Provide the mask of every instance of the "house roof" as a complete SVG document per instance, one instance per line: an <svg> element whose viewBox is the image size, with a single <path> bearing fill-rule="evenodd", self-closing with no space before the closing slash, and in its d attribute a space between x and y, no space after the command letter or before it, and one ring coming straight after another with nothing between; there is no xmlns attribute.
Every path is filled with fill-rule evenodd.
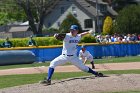
<svg viewBox="0 0 140 93"><path fill-rule="evenodd" d="M98 4L109 4L105 2L104 2L101 0L97 0ZM88 0L95 3L96 3L96 0Z"/></svg>
<svg viewBox="0 0 140 93"><path fill-rule="evenodd" d="M85 13L90 15L91 16L96 17L97 15L96 2L96 0L74 0L72 1L76 3L74 4L77 4L79 8L81 8ZM98 4L102 4L107 5L108 7L107 8L108 12L112 15L115 16L119 14L111 8L112 7L108 6L108 4L109 3L104 2L101 0L97 0L98 2ZM104 14L99 11L98 12L98 16L104 16ZM59 2L63 0L57 0L53 3L56 3L52 6L58 5L57 4L55 4ZM50 10L51 12L51 9L48 9L47 12L48 14Z"/></svg>
<svg viewBox="0 0 140 93"><path fill-rule="evenodd" d="M107 9L110 14L114 16L117 16L119 14L117 12L113 10L110 6L107 6Z"/></svg>
<svg viewBox="0 0 140 93"><path fill-rule="evenodd" d="M15 27L11 27L8 32L23 32L28 30L29 26L13 26Z"/></svg>
<svg viewBox="0 0 140 93"><path fill-rule="evenodd" d="M97 13L96 8L84 0L76 0L76 1L82 8L86 10L86 12L87 12L94 16L97 16ZM99 16L103 16L103 14L99 12L98 13Z"/></svg>
<svg viewBox="0 0 140 93"><path fill-rule="evenodd" d="M86 10L86 12L87 12L94 16L97 16L96 1L97 0L75 0L80 6ZM109 6L108 3L101 1L103 0L98 0L98 4L102 4L107 5L107 10L111 15L116 16L119 14ZM98 16L103 16L104 14L99 11L98 12ZM92 4L91 5L91 3L92 3Z"/></svg>
<svg viewBox="0 0 140 93"><path fill-rule="evenodd" d="M19 24L22 25L29 25L29 21L26 21L26 22Z"/></svg>

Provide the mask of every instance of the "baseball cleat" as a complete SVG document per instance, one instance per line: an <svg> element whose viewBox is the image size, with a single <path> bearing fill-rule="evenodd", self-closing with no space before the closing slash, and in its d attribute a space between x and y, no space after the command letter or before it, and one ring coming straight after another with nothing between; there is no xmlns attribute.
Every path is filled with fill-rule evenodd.
<svg viewBox="0 0 140 93"><path fill-rule="evenodd" d="M94 76L96 77L101 77L105 76L101 73L96 73L98 74Z"/></svg>
<svg viewBox="0 0 140 93"><path fill-rule="evenodd" d="M40 84L51 85L51 80L44 80L40 82Z"/></svg>

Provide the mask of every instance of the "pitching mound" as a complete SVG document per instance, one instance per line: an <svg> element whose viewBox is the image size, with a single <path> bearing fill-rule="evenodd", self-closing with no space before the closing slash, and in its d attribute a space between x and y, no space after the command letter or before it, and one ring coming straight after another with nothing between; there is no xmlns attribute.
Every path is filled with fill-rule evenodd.
<svg viewBox="0 0 140 93"><path fill-rule="evenodd" d="M127 91L134 90L138 91L139 90L140 92L140 75L138 74L129 74L125 75L111 75L104 77L95 77L91 76L83 77L72 78L59 81L52 81L52 85L46 86L39 84L40 83L26 85L13 87L11 88L2 89L1 88L0 93L99 93L106 92Z"/></svg>

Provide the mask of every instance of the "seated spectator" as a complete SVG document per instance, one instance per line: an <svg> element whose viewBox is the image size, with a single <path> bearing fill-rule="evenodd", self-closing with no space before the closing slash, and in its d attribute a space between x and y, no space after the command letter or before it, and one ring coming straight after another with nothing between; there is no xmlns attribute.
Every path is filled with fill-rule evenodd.
<svg viewBox="0 0 140 93"><path fill-rule="evenodd" d="M111 42L114 42L114 36L112 34L111 38Z"/></svg>
<svg viewBox="0 0 140 93"><path fill-rule="evenodd" d="M127 42L127 36L123 36L122 38L122 42Z"/></svg>
<svg viewBox="0 0 140 93"><path fill-rule="evenodd" d="M123 42L123 39L125 39L121 36L118 37L118 42Z"/></svg>
<svg viewBox="0 0 140 93"><path fill-rule="evenodd" d="M37 45L34 39L33 40L33 36L30 36L30 38L27 45L30 46L37 46Z"/></svg>
<svg viewBox="0 0 140 93"><path fill-rule="evenodd" d="M118 42L118 35L114 35L114 42Z"/></svg>
<svg viewBox="0 0 140 93"><path fill-rule="evenodd" d="M104 40L103 39L101 35L98 35L94 38L96 39L96 43L100 43Z"/></svg>
<svg viewBox="0 0 140 93"><path fill-rule="evenodd" d="M140 40L140 33L138 36L138 40Z"/></svg>
<svg viewBox="0 0 140 93"><path fill-rule="evenodd" d="M96 43L100 43L99 36L96 36L95 39L96 39Z"/></svg>
<svg viewBox="0 0 140 93"><path fill-rule="evenodd" d="M136 33L134 34L133 35L134 41L138 41L138 37Z"/></svg>
<svg viewBox="0 0 140 93"><path fill-rule="evenodd" d="M5 42L2 43L2 47L7 48L11 48L13 45L11 41L10 42L9 37L7 37Z"/></svg>
<svg viewBox="0 0 140 93"><path fill-rule="evenodd" d="M104 42L111 42L110 36L108 35L106 35L104 39Z"/></svg>
<svg viewBox="0 0 140 93"><path fill-rule="evenodd" d="M127 41L130 42L131 40L131 34L128 34L127 37Z"/></svg>

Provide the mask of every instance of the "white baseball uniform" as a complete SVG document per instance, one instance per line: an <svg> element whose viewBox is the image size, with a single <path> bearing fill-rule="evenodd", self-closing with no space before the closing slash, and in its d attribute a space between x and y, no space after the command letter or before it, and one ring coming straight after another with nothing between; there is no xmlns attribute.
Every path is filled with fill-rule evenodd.
<svg viewBox="0 0 140 93"><path fill-rule="evenodd" d="M83 64L82 60L79 59L77 55L77 46L81 38L81 35L79 34L78 33L76 37L74 37L70 34L72 33L67 33L63 41L63 45L62 54L53 60L50 64L50 68L56 68L54 67L67 63L65 62L70 62L71 63L80 69L87 72L89 71L89 68Z"/></svg>
<svg viewBox="0 0 140 93"><path fill-rule="evenodd" d="M91 62L93 61L93 57L90 53L89 51L85 50L84 53L81 49L79 53L79 58L82 60L87 60Z"/></svg>

